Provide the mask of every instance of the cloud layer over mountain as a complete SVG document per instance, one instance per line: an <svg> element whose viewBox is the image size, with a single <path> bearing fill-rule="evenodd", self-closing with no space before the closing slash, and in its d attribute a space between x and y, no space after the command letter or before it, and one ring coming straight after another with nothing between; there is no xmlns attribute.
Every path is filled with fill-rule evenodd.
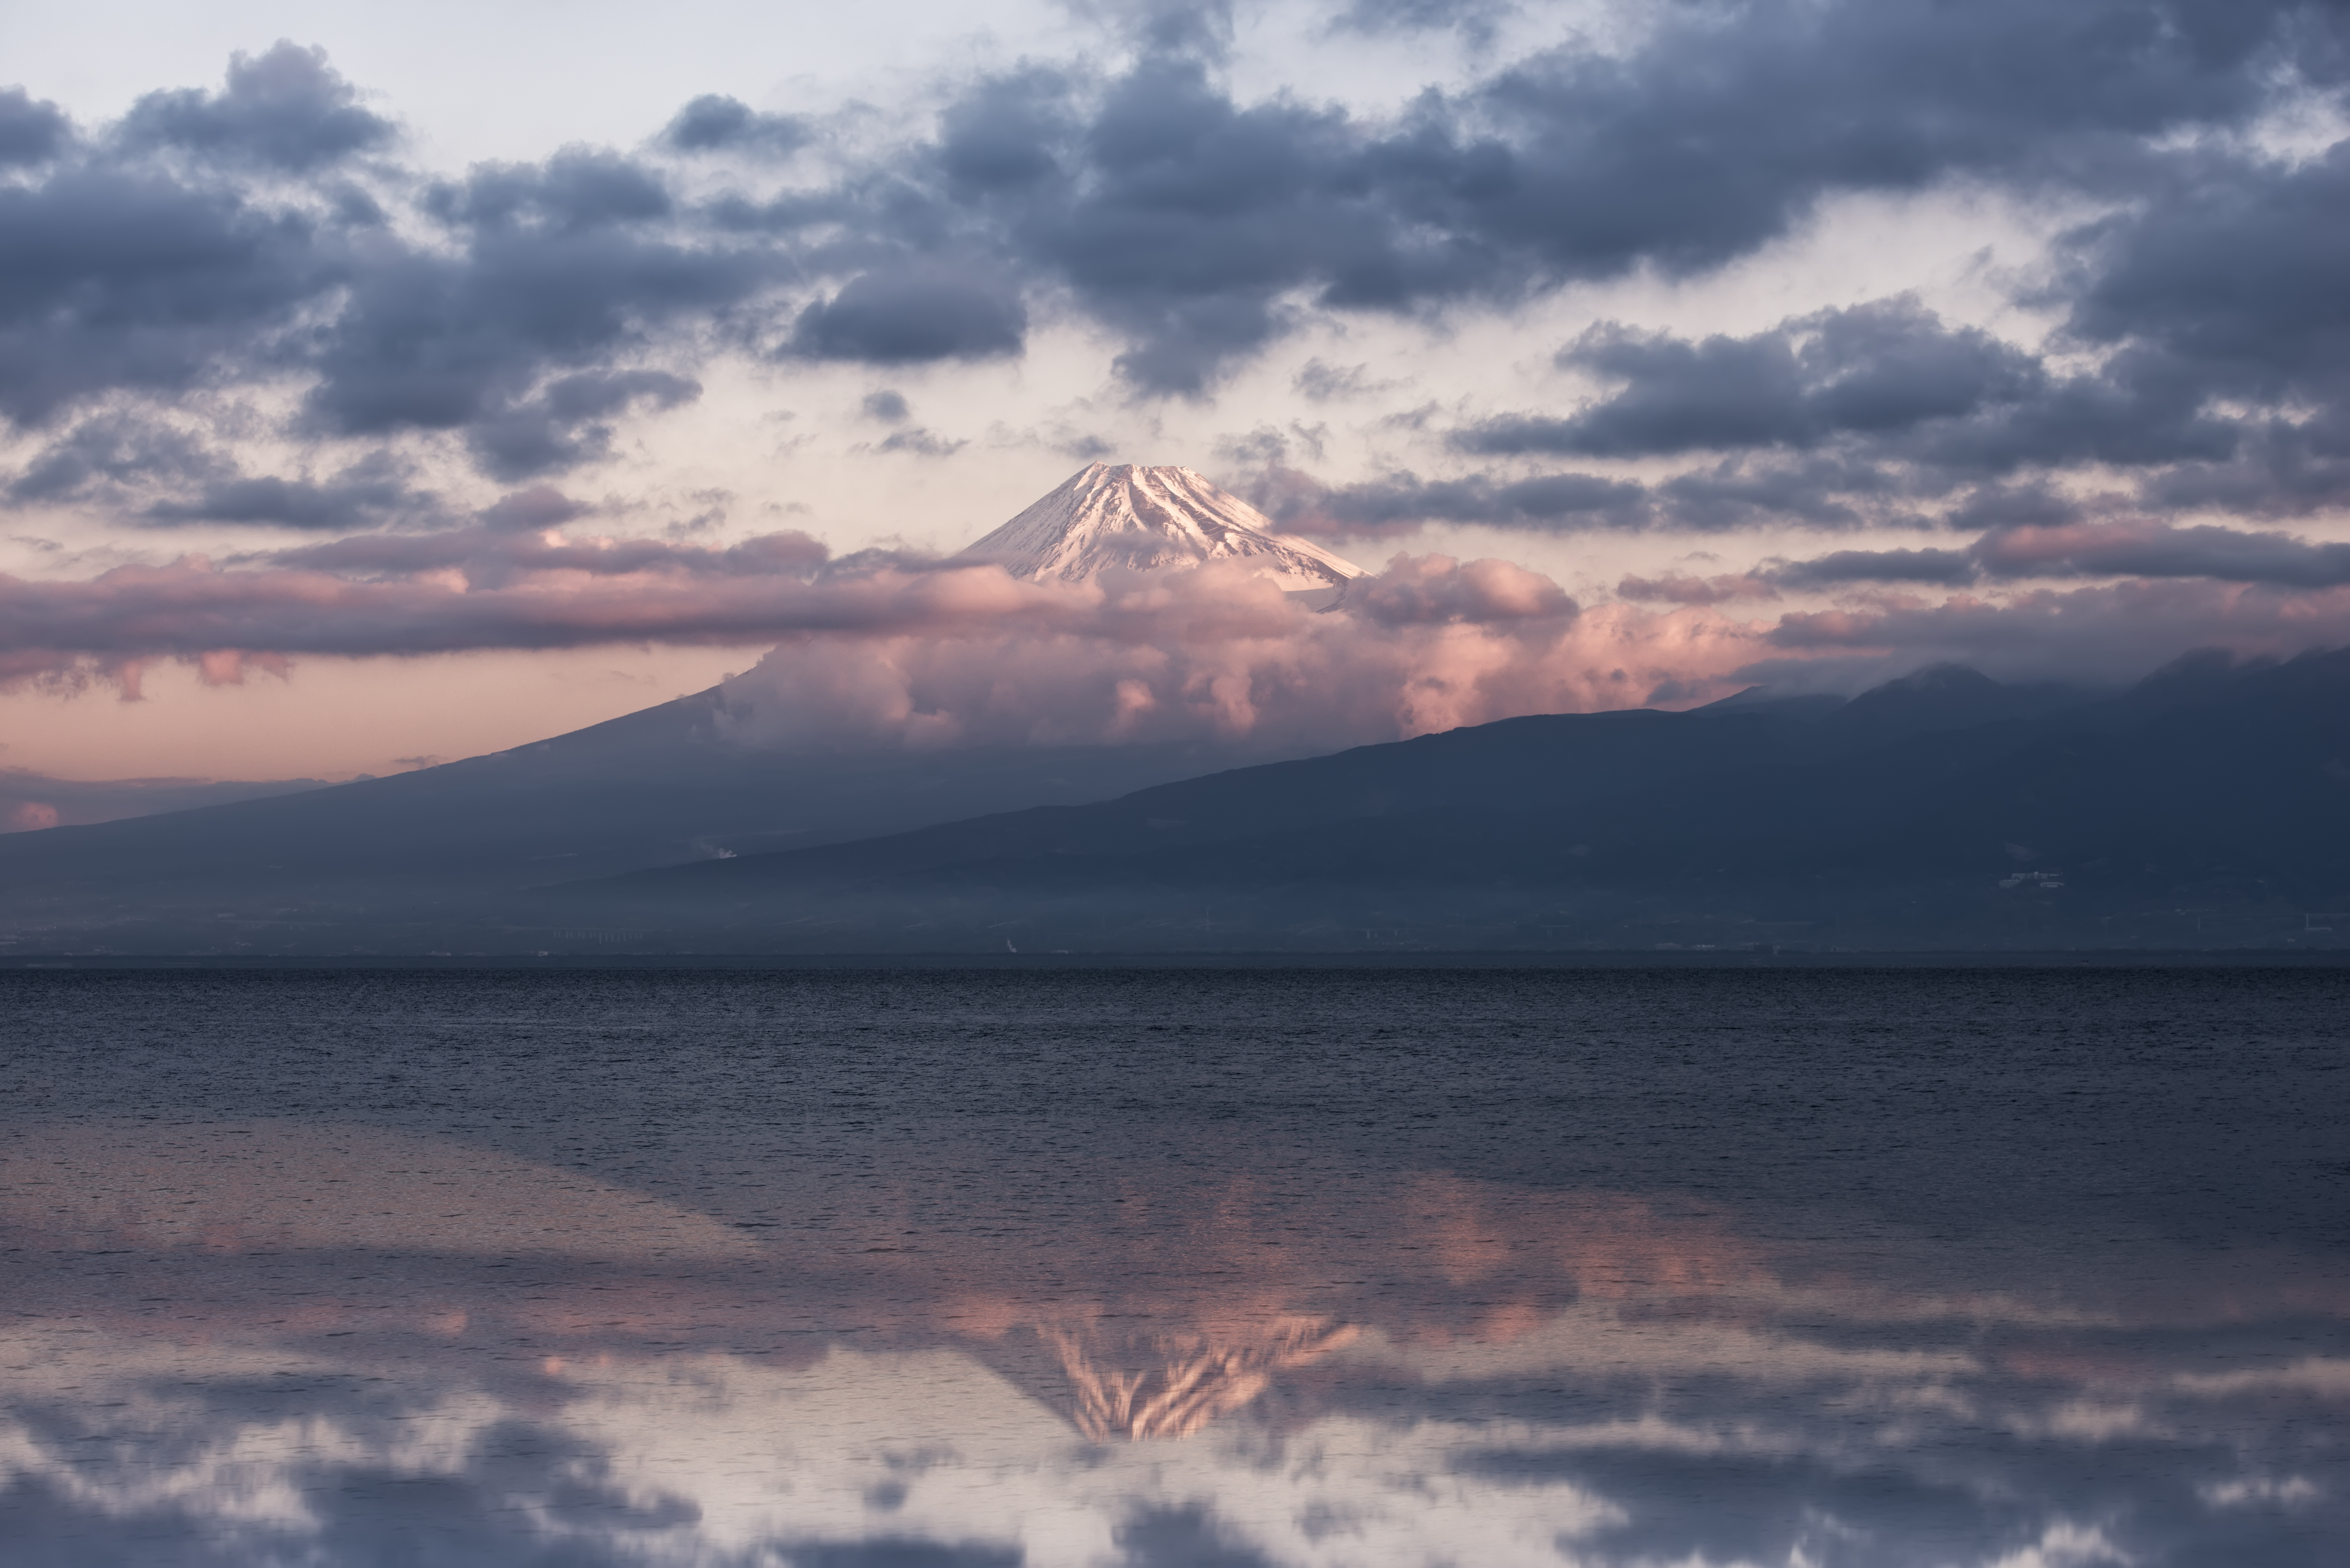
<svg viewBox="0 0 2350 1568"><path fill-rule="evenodd" d="M5 669L19 677L228 649L288 655L780 636L842 617L847 580L799 535L681 504L694 464L645 444L803 382L846 404L874 461L970 464L1008 449L1100 455L1103 428L1226 420L1225 473L1288 528L1334 537L1555 552L1561 537L1650 540L1617 618L1706 613L1744 644L1907 651L1913 626L1998 625L1991 644L2105 667L2211 635L2272 645L2337 635L2350 455L2349 146L2344 18L2329 4L1752 2L1542 35L1486 6L1359 6L1325 19L1331 37L1466 39L1474 69L1384 104L1313 90L1302 60L1247 60L1243 29L1220 10L1107 13L1063 56L933 76L903 104L802 110L704 93L629 146L568 145L534 161L429 168L400 122L319 49L285 41L234 58L217 87L151 91L109 119L77 119L27 84L0 93L0 476L20 537ZM1752 297L1804 298L1795 252L1863 202L1967 204L2018 215L2038 248L1975 268L1969 312L1942 279L1763 313L1719 308L1730 278ZM565 543L484 521L559 477L625 542ZM1490 387L1434 366L1443 340L1487 322L1541 333ZM1342 423L1263 425L1264 368L1356 339L1372 358L1299 369L1288 403ZM1058 387L1059 411L987 426L983 411L1013 385ZM898 532L878 511L845 549Z"/></svg>

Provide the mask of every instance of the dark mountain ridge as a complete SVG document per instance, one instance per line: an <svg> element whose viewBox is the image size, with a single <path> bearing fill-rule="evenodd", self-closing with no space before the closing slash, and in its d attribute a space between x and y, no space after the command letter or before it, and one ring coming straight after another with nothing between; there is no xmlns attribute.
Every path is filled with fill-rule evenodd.
<svg viewBox="0 0 2350 1568"><path fill-rule="evenodd" d="M549 889L538 907L630 921L689 943L979 943L982 931L1058 945L1162 941L1187 929L1226 944L1285 946L1383 929L1461 943L1577 940L1618 946L1673 926L1712 945L1828 940L1897 945L2323 940L2310 916L2350 902L2350 651L2263 665L2197 655L2117 696L2001 686L1971 671L1926 671L1825 713L1735 703L1684 714L1645 711L1535 717L1158 786L1109 802L1012 813L880 838Z"/></svg>
<svg viewBox="0 0 2350 1568"><path fill-rule="evenodd" d="M533 746L414 775L161 817L0 839L17 950L364 952L1151 950L1220 949L2330 945L2332 909L2350 909L2350 649L2277 664L2190 657L2120 694L1998 683L1970 670L1929 669L1843 703L1754 692L1683 714L1648 711L1527 717L1314 758L1212 771L1213 754L1168 750L764 757L725 744L712 692Z"/></svg>

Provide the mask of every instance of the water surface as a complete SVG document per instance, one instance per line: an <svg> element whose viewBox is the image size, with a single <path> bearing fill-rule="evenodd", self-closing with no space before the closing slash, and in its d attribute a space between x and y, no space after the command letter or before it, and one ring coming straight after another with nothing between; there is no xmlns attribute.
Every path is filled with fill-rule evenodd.
<svg viewBox="0 0 2350 1568"><path fill-rule="evenodd" d="M0 1542L16 1563L1056 1565L2334 1563L2350 1526L2350 1075L2343 1025L2350 973L2334 971L1454 971L12 972L0 987Z"/></svg>

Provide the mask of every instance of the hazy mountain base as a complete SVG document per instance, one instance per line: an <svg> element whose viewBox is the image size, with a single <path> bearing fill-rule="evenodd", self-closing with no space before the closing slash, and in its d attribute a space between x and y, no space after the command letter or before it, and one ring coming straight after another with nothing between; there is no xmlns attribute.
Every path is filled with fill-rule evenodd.
<svg viewBox="0 0 2350 1568"><path fill-rule="evenodd" d="M552 890L544 905L688 947L800 950L1042 946L1076 950L1178 948L1951 948L2334 946L2350 912L2350 653L2239 668L2210 657L2184 662L2116 698L1999 686L1968 671L1930 671L1829 712L1732 705L1690 715L1639 712L1531 719L1158 787L1098 805L1029 812L851 845Z"/></svg>
<svg viewBox="0 0 2350 1568"><path fill-rule="evenodd" d="M0 769L0 835L12 835L61 826L87 826L325 788L323 781L309 779L266 781L219 781L168 777L88 781L60 778L20 769Z"/></svg>
<svg viewBox="0 0 2350 1568"><path fill-rule="evenodd" d="M117 951L564 953L1744 950L2337 949L2350 934L2350 653L2268 667L2190 659L2119 697L1997 684L1967 670L1929 670L1824 713L1819 703L1733 702L1688 715L1639 711L1532 718L1165 784L1092 805L1038 808L786 854L758 855L332 923L149 919L81 932L82 942Z"/></svg>
<svg viewBox="0 0 2350 1568"><path fill-rule="evenodd" d="M773 955L1709 951L1777 954L1854 952L2252 950L2350 952L2350 916L2313 914L2300 900L2215 888L2190 903L2098 896L2089 889L1991 891L1979 880L1890 888L1821 882L1808 898L1780 887L1695 886L1661 891L1587 887L1540 890L1414 886L1245 889L1129 886L1057 896L985 884L932 888L919 897L844 891L729 912L632 907L502 912L452 910L336 921L161 918L0 939L0 961L112 955L216 957Z"/></svg>
<svg viewBox="0 0 2350 1568"><path fill-rule="evenodd" d="M392 777L97 825L0 836L0 949L125 947L125 950L215 950L258 940L300 944L387 940L366 932L479 918L478 900L548 883L883 834L1054 800L1091 801L1268 755L1210 745L976 748L952 752L770 753L731 744L723 730L723 692L712 691L528 746Z"/></svg>

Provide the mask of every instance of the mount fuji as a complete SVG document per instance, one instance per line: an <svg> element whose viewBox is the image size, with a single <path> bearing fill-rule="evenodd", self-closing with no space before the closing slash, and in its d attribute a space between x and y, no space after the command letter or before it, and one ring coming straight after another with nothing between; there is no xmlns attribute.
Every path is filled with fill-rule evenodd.
<svg viewBox="0 0 2350 1568"><path fill-rule="evenodd" d="M437 948L436 921L470 901L540 884L906 831L992 812L1107 799L1141 788L1289 753L1276 742L1205 740L1131 745L989 746L951 751L757 749L729 739L727 690L718 687L565 735L413 773L221 804L28 831L0 832L0 960L27 942L61 950L282 950L288 940L347 951L359 925L393 949ZM1021 577L1084 579L1112 566L1149 570L1219 561L1244 563L1314 607L1326 607L1361 569L1306 541L1281 536L1268 518L1187 468L1091 465L972 546L964 558L997 560ZM36 805L42 815L62 815L53 788ZM411 929L390 932L381 922L395 909ZM249 794L290 786L211 786ZM0 778L0 814L18 805Z"/></svg>
<svg viewBox="0 0 2350 1568"><path fill-rule="evenodd" d="M1187 467L1093 463L961 553L958 559L992 562L1023 578L1084 580L1112 567L1144 571L1221 562L1242 563L1287 591L1334 599L1348 582L1367 575L1364 569L1303 538L1280 534L1266 516Z"/></svg>

